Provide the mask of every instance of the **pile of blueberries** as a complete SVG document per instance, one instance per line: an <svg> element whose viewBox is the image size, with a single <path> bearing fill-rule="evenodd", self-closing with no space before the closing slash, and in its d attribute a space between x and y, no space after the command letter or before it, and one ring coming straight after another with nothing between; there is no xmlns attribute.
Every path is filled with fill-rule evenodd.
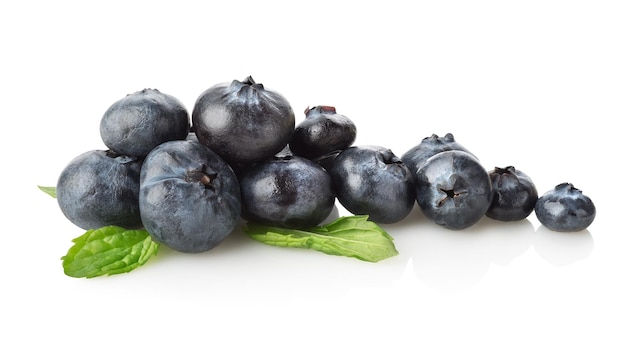
<svg viewBox="0 0 626 337"><path fill-rule="evenodd" d="M154 89L145 89L128 95L112 104L101 117L100 134L107 149L88 151L73 159L60 174L57 184L57 199L61 210L72 223L84 229L96 229L110 224L130 229L145 228L154 240L179 251L192 253L206 251L216 246L230 234L240 220L286 228L305 230L321 224L330 214L337 200L352 214L369 216L369 220L382 224L396 223L407 217L416 204L427 218L440 225L453 230L461 230L476 223L484 216L501 221L520 221L533 212L542 224L555 231L579 231L589 226L595 217L595 207L591 200L570 183L562 183L539 198L535 185L527 175L511 166L487 171L473 154L455 140L452 134L429 136L398 158L389 148L377 146L354 146L357 130L354 123L331 106L316 106L305 110L306 118L296 126L293 110L285 97L248 77L243 81L217 84L207 89L197 99L191 115L177 98Z"/></svg>

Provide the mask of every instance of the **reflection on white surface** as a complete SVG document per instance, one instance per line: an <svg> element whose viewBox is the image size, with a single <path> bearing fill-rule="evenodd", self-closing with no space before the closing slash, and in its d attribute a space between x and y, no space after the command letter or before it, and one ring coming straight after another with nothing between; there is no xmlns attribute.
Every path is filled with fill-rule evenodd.
<svg viewBox="0 0 626 337"><path fill-rule="evenodd" d="M561 233L552 231L540 225L537 230L529 220L510 222L503 222L485 218L476 224L466 229L457 231L446 229L427 220L417 209L408 218L396 227L387 225L386 229L395 237L396 246L400 252L408 261L400 283L405 284L412 278L405 271L413 271L416 280L432 288L447 292L457 292L471 289L483 279L493 265L506 266L519 257L527 253L531 247L544 259L554 265L563 265L570 264L588 257L593 250L593 240L590 232L586 230L575 233Z"/></svg>
<svg viewBox="0 0 626 337"><path fill-rule="evenodd" d="M486 218L477 224L464 230L454 231L432 224L424 224L419 226L412 257L415 273L420 280L432 287L453 291L458 291L470 288L479 282L485 275L489 269L491 264L507 265L515 258L526 252L532 244L534 229L530 221L523 221L511 223L497 223Z"/></svg>
<svg viewBox="0 0 626 337"><path fill-rule="evenodd" d="M594 246L593 237L588 229L576 232L556 232L551 230L544 226L539 226L535 234L533 241L535 251L543 258L554 266L565 266L581 260L587 257L592 253Z"/></svg>

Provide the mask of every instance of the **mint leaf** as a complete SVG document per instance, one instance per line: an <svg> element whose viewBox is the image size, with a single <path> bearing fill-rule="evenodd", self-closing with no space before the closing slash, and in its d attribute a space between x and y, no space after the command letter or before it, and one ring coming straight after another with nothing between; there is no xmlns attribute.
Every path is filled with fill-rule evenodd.
<svg viewBox="0 0 626 337"><path fill-rule="evenodd" d="M51 196L54 198L56 198L56 187L52 186L53 187L47 187L38 185L38 188L42 191Z"/></svg>
<svg viewBox="0 0 626 337"><path fill-rule="evenodd" d="M147 231L143 229L131 230L116 226L106 226L98 229L87 230L84 234L71 241L75 243L61 259L65 274L72 277L83 277L90 278L98 276L124 273L129 272L144 264L158 252L159 244L153 241Z"/></svg>
<svg viewBox="0 0 626 337"><path fill-rule="evenodd" d="M368 220L367 214L341 217L323 226L305 230L288 229L251 223L247 224L244 229L251 238L266 244L275 246L311 249L331 255L351 257L370 262L376 262L397 255L398 253L393 243L393 238L375 223Z"/></svg>

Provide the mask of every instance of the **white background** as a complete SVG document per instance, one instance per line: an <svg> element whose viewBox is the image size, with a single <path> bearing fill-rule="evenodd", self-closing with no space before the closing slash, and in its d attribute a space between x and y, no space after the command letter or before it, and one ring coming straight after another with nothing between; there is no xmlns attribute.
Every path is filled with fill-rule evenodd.
<svg viewBox="0 0 626 337"><path fill-rule="evenodd" d="M25 336L40 333L77 336L221 334L454 336L472 334L487 336L580 335L623 336L626 295L623 161L622 116L626 107L626 8L622 1L480 1L329 1L297 2L231 1L121 2L21 1L0 4L0 66L2 173L1 289L0 304L3 313L0 335ZM144 266L128 274L78 280L64 275L60 259L82 231L65 219L54 200L37 189L37 185L54 185L61 170L75 156L93 149L104 149L99 133L99 118L114 101L143 88L155 88L179 98L191 112L198 94L215 84L249 76L289 98L299 123L307 106L331 105L354 121L359 131L355 145L373 144L387 147L400 155L429 135L451 133L488 168L511 165L531 176L541 194L562 182L570 182L593 199L598 215L588 230L576 233L552 233L540 225L534 214L519 223L500 223L486 219L463 231L448 231L426 220L417 210L402 222L384 227L394 238L399 255L376 264L304 250L270 247L249 239L239 230L212 251L192 256L164 249Z"/></svg>

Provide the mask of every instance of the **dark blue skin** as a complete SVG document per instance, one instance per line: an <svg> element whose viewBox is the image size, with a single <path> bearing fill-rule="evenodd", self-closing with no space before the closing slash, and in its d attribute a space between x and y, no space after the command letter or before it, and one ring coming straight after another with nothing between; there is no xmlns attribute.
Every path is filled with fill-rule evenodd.
<svg viewBox="0 0 626 337"><path fill-rule="evenodd" d="M331 152L324 155L311 160L318 164L328 171L329 171L333 164L334 160L337 156L342 150L337 150L332 152ZM291 149L289 145L273 156L277 157L294 156L294 154Z"/></svg>
<svg viewBox="0 0 626 337"><path fill-rule="evenodd" d="M329 106L318 106L305 109L306 118L296 126L294 133L289 143L289 145L294 154L303 157L314 160L327 155L331 153L345 149L352 145L355 141L357 132L355 124L346 116L337 113L335 107Z"/></svg>
<svg viewBox="0 0 626 337"><path fill-rule="evenodd" d="M57 200L61 210L68 219L77 226L85 230L94 229L109 225L114 225L130 229L142 228L139 207L139 181L142 162L139 158L118 155L109 150L92 150L77 156L64 168L59 177L56 186Z"/></svg>
<svg viewBox="0 0 626 337"><path fill-rule="evenodd" d="M143 90L127 95L110 106L101 118L100 127L101 138L106 146L117 153L144 158L153 148L162 143L171 140L178 140L185 139L190 130L190 118L187 110L179 100L172 96L161 92L156 89L143 89Z"/></svg>
<svg viewBox="0 0 626 337"><path fill-rule="evenodd" d="M492 185L488 173L473 155L461 150L449 150L433 155L423 164L417 172L417 177L415 182L418 205L426 217L446 228L454 230L459 230L467 228L473 225L483 217L490 206L492 195Z"/></svg>
<svg viewBox="0 0 626 337"><path fill-rule="evenodd" d="M590 226L594 219L596 214L596 209L594 204L591 199L582 193L582 191L576 188L570 183L561 183L551 190L542 195L538 200L535 206L535 214L542 225L554 231L563 232L573 232L583 230Z"/></svg>
<svg viewBox="0 0 626 337"><path fill-rule="evenodd" d="M405 163L415 178L417 172L421 165L432 156L438 153L451 150L461 150L470 153L467 149L455 140L453 134L448 133L443 137L439 137L438 135L434 134L429 137L423 138L421 142L407 151L401 156L401 160Z"/></svg>
<svg viewBox="0 0 626 337"><path fill-rule="evenodd" d="M313 160L325 169L330 172L337 156L342 152L342 150L338 150L329 153L320 157L316 158L317 159Z"/></svg>
<svg viewBox="0 0 626 337"><path fill-rule="evenodd" d="M532 180L528 175L512 166L508 166L503 168L496 167L492 170L488 172L492 183L493 192L493 196L490 208L486 211L486 216L493 219L503 221L519 221L528 217L533 211L538 198L538 192Z"/></svg>
<svg viewBox="0 0 626 337"><path fill-rule="evenodd" d="M318 225L329 216L334 206L335 198L331 178L327 171L317 164L303 157L285 155L275 157L252 166L245 170L240 176L243 206L242 218L250 222L294 229L307 229Z"/></svg>
<svg viewBox="0 0 626 337"><path fill-rule="evenodd" d="M411 174L405 164L389 149L379 146L353 146L342 151L334 160L330 171L337 196L337 200L350 212L357 215L369 215L369 219L374 222L388 224L397 222L408 216L415 204L415 191Z"/></svg>
<svg viewBox="0 0 626 337"><path fill-rule="evenodd" d="M141 169L139 202L144 226L154 240L180 252L197 253L210 250L223 241L234 230L241 213L241 199L239 183L231 167L219 156L195 140L191 139L166 142L158 146L147 156Z"/></svg>
<svg viewBox="0 0 626 337"><path fill-rule="evenodd" d="M215 151L232 166L246 166L270 158L286 146L294 132L295 122L295 116L289 102L281 95L274 91L265 89L263 85L249 77L243 81L234 80L229 84L218 84L204 91L197 99L192 114L193 127L200 142Z"/></svg>

